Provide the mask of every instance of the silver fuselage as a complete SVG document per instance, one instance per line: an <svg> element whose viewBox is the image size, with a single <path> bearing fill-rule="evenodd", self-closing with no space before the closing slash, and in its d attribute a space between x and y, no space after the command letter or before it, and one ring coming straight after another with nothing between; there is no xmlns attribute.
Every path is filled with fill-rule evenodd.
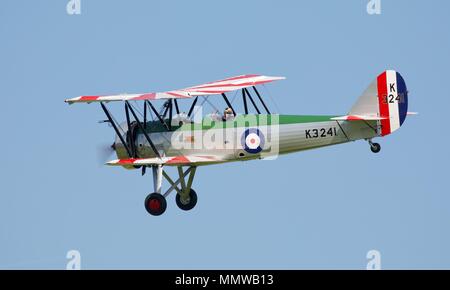
<svg viewBox="0 0 450 290"><path fill-rule="evenodd" d="M212 155L219 156L226 162L273 157L282 154L306 150L363 139L369 139L378 136L377 122L353 121L336 121L330 120L332 116L307 116L265 115L270 118L270 122L260 121L264 116L258 115L256 121L253 119L244 124L238 117L236 122L231 121L223 122L216 122L195 126L191 123L176 127L171 131L151 128L154 123L149 123L149 129L146 129L147 134L160 152L167 156L192 155ZM245 150L245 141L242 134L249 128L257 128L264 139L261 152L253 153ZM133 137L136 157L143 158L156 157L142 131L137 131ZM127 153L120 139L116 136L115 148L119 159L129 158ZM126 138L127 125L123 124L124 138Z"/></svg>

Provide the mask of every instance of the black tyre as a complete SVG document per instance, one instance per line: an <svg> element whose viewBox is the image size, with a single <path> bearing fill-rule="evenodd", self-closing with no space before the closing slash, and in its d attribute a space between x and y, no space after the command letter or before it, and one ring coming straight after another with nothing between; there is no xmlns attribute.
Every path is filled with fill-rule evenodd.
<svg viewBox="0 0 450 290"><path fill-rule="evenodd" d="M370 147L372 152L375 153L379 153L381 151L381 147L379 143L372 143Z"/></svg>
<svg viewBox="0 0 450 290"><path fill-rule="evenodd" d="M166 198L162 195L158 193L151 193L146 197L145 202L145 208L149 214L153 215L154 216L158 216L164 213L167 207L167 205Z"/></svg>
<svg viewBox="0 0 450 290"><path fill-rule="evenodd" d="M186 211L193 209L196 206L197 202L197 196L196 192L192 189L191 189L189 194L190 198L188 203L186 204L182 203L181 201L181 197L177 192L176 199L176 203L179 208Z"/></svg>

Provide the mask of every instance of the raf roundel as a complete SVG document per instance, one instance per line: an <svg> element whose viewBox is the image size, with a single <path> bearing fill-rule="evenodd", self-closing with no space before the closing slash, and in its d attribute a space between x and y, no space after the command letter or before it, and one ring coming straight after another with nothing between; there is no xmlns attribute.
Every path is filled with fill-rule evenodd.
<svg viewBox="0 0 450 290"><path fill-rule="evenodd" d="M241 144L246 152L254 154L258 153L262 151L264 146L265 140L264 136L260 130L255 128L250 128L245 131L242 135L241 140Z"/></svg>

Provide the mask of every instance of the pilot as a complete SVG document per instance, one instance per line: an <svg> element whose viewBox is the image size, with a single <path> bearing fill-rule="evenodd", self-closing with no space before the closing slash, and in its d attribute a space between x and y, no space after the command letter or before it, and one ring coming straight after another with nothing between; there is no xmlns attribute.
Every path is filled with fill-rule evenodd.
<svg viewBox="0 0 450 290"><path fill-rule="evenodd" d="M227 107L224 111L223 116L223 121L226 121L232 119L234 116L233 110L231 108Z"/></svg>

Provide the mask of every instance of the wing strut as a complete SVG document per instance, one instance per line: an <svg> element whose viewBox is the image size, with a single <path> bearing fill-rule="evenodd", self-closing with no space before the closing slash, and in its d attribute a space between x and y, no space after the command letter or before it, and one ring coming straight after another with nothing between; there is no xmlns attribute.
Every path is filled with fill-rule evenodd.
<svg viewBox="0 0 450 290"><path fill-rule="evenodd" d="M193 102L188 113L188 117L190 117L197 102L198 101L198 97L196 97Z"/></svg>
<svg viewBox="0 0 450 290"><path fill-rule="evenodd" d="M165 118L168 112L170 104L168 99L164 104L163 107L164 107L164 111L162 115L163 118Z"/></svg>
<svg viewBox="0 0 450 290"><path fill-rule="evenodd" d="M228 107L231 108L232 111L234 116L236 116L236 113L234 109L226 96L225 93L222 93L222 97L223 97Z"/></svg>
<svg viewBox="0 0 450 290"><path fill-rule="evenodd" d="M103 102L100 102L102 108L110 123L113 127L117 135L121 141L125 148L129 157L132 158L132 155L127 143L125 141L123 138L123 137L118 129L117 125L116 125L109 112L105 105L104 106Z"/></svg>
<svg viewBox="0 0 450 290"><path fill-rule="evenodd" d="M265 103L261 97L258 91L255 86L253 86L253 90L254 90L263 106L267 113L267 114L271 114Z"/></svg>
<svg viewBox="0 0 450 290"><path fill-rule="evenodd" d="M132 125L130 119L129 112L127 104L127 102L126 100L125 106L126 120L127 124L127 128L128 128L126 136L127 140L127 143L131 152L132 152L133 156L130 157L137 157L136 147L134 146L133 137L134 134L131 133L135 130L132 130Z"/></svg>
<svg viewBox="0 0 450 290"><path fill-rule="evenodd" d="M165 128L169 131L169 128L164 120L161 116L157 111L155 107L151 104L152 103L146 100L145 102L148 106L149 105L153 112L157 117L159 121L163 124Z"/></svg>
<svg viewBox="0 0 450 290"><path fill-rule="evenodd" d="M243 89L249 98L252 104L256 110L258 114L262 114L261 113L253 99L250 94L246 88Z"/></svg>
<svg viewBox="0 0 450 290"><path fill-rule="evenodd" d="M168 131L172 131L172 126L173 110L173 101L171 98L169 101L169 125L168 125L170 130Z"/></svg>
<svg viewBox="0 0 450 290"><path fill-rule="evenodd" d="M247 103L246 94L243 88L242 91L242 95L244 107L244 110L245 114L248 114L248 108Z"/></svg>
<svg viewBox="0 0 450 290"><path fill-rule="evenodd" d="M144 125L144 129L146 129L147 125L147 107L146 102L148 101L144 101L144 118L143 116L144 120L143 121Z"/></svg>
<svg viewBox="0 0 450 290"><path fill-rule="evenodd" d="M174 99L175 107L177 115L178 114L180 114L179 108L178 104L177 99Z"/></svg>
<svg viewBox="0 0 450 290"><path fill-rule="evenodd" d="M125 101L125 104L126 106L132 114L138 126L143 133L146 139L149 143L156 156L161 159L161 155L160 154L156 148L154 144L147 133L144 129L136 114L128 102L129 101Z"/></svg>

